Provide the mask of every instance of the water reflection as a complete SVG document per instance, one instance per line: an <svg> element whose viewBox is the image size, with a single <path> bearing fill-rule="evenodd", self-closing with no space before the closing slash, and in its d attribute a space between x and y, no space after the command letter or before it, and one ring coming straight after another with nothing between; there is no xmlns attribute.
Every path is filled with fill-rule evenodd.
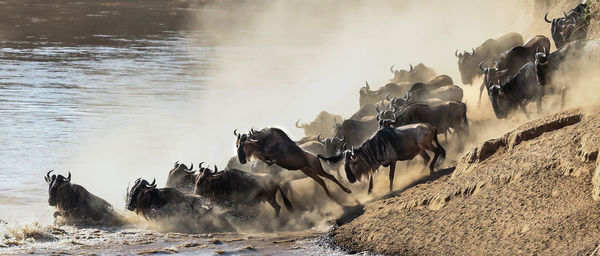
<svg viewBox="0 0 600 256"><path fill-rule="evenodd" d="M84 2L52 1L1 1L0 6L0 146L0 169L3 173L0 177L0 213L15 217L14 206L33 204L37 202L45 203L46 187L41 177L43 172L60 165L65 156L76 154L78 142L99 127L92 124L105 122L106 117L137 115L156 115L167 114L177 116L177 109L190 100L194 100L200 92L206 88L209 80L206 76L215 57L215 51L201 35L202 31L194 31L195 38L189 37L191 24L194 20L193 4L186 2L156 1L88 1ZM142 110L157 102L165 106L165 111L160 113L147 113Z"/></svg>

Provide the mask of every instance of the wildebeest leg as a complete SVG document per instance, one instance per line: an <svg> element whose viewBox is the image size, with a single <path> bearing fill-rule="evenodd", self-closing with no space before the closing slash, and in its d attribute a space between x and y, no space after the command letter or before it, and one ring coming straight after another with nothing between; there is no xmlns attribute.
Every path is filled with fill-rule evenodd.
<svg viewBox="0 0 600 256"><path fill-rule="evenodd" d="M526 109L526 104L524 103L520 103L519 105L522 111L523 111L527 118L529 118L529 116Z"/></svg>
<svg viewBox="0 0 600 256"><path fill-rule="evenodd" d="M332 181L338 185L343 191L349 194L352 193L351 190L345 187L332 175L323 171L322 174L320 173L317 174Z"/></svg>
<svg viewBox="0 0 600 256"><path fill-rule="evenodd" d="M543 85L540 90L539 97L537 101L536 107L537 105L537 110L538 114L540 114L542 110L542 101L543 97L545 94L545 88Z"/></svg>
<svg viewBox="0 0 600 256"><path fill-rule="evenodd" d="M269 200L266 201L274 208L276 215L276 217L278 217L280 212L281 207L280 206L276 201L275 195L277 195L274 192L273 194Z"/></svg>
<svg viewBox="0 0 600 256"><path fill-rule="evenodd" d="M373 187L373 178L372 175L369 179L368 193L369 195L372 191Z"/></svg>
<svg viewBox="0 0 600 256"><path fill-rule="evenodd" d="M391 163L389 169L389 190L392 191L393 191L393 184L394 180L395 166L396 165L395 162L393 163Z"/></svg>
<svg viewBox="0 0 600 256"><path fill-rule="evenodd" d="M308 170L302 169L301 170L301 171L314 180L324 189L328 197L335 201L335 200L331 195L325 183L316 173L309 169Z"/></svg>
<svg viewBox="0 0 600 256"><path fill-rule="evenodd" d="M429 155L423 150L422 149L419 153L419 155L423 158L425 166L424 168L426 168L428 164L431 159ZM433 172L433 168L430 168L430 173L428 174L432 174Z"/></svg>
<svg viewBox="0 0 600 256"><path fill-rule="evenodd" d="M314 162L310 165L311 169L314 172L310 172L314 175L317 176L317 175L328 179L332 181L338 185L343 191L349 194L352 193L351 190L345 187L332 175L324 171L320 161L317 158L316 162ZM308 175L306 171L304 172Z"/></svg>

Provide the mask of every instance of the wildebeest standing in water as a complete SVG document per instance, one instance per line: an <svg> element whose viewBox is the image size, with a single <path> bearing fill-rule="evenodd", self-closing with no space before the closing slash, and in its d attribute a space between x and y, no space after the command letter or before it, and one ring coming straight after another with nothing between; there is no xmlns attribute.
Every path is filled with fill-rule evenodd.
<svg viewBox="0 0 600 256"><path fill-rule="evenodd" d="M177 160L174 165L174 167L169 173L166 184L166 188L174 188L179 190L185 193L193 193L196 176L195 171L193 171L193 162L189 168L184 164L180 164Z"/></svg>
<svg viewBox="0 0 600 256"><path fill-rule="evenodd" d="M281 207L276 200L276 195L279 190L282 199L288 211L292 211L293 208L286 195L276 181L269 176L265 176L257 175L235 169L226 170L218 173L216 165L214 172L208 168L202 168L196 180L195 189L194 193L210 200L220 205L231 208L236 208L241 205L250 206L254 206L266 201L274 208L276 216L279 216Z"/></svg>
<svg viewBox="0 0 600 256"><path fill-rule="evenodd" d="M54 175L50 176L50 170L44 178L49 185L49 197L48 202L50 206L54 206L57 210L54 214L55 218L59 216L63 218L68 222L85 224L104 223L115 225L121 225L125 223L120 215L114 211L112 205L100 198L90 193L83 187L79 185L71 183L71 172L66 178L61 175Z"/></svg>
<svg viewBox="0 0 600 256"><path fill-rule="evenodd" d="M492 67L482 68L483 62L480 63L480 68L483 72L484 76L484 80L480 88L479 100L478 104L480 103L482 91L483 91L484 87L488 90L492 83L496 83L499 79L503 83L515 75L519 70L522 67L526 64L535 60L535 56L538 52L542 52L548 55L550 48L550 40L546 37L542 35L537 35L530 39L522 46L516 46L501 54L496 63L496 67Z"/></svg>
<svg viewBox="0 0 600 256"><path fill-rule="evenodd" d="M126 198L126 208L130 211L134 211L139 215L151 220L162 220L175 221L187 232L220 232L235 231L229 222L217 214L213 212L213 208L207 200L199 196L193 195L187 195L173 188L156 188L156 182L149 183L145 180L140 178L135 181L134 186L129 189Z"/></svg>
<svg viewBox="0 0 600 256"><path fill-rule="evenodd" d="M412 160L418 154L424 159L426 168L431 158L426 151L432 151L434 154L433 160L429 166L430 174L434 171L434 167L441 164L445 156L445 151L438 141L436 129L432 125L419 123L396 128L390 127L384 127L378 130L372 137L367 140L359 147L344 151L336 156L328 157L319 155L320 158L328 161L337 162L345 158L344 167L348 180L352 183L365 177L371 178L372 174L381 166L390 167L389 178L389 189L393 191L393 183L396 161ZM372 192L372 181L370 178L368 193Z"/></svg>
<svg viewBox="0 0 600 256"><path fill-rule="evenodd" d="M409 70L393 70L394 65L390 66L390 71L394 76L390 81L390 82L398 84L398 83L405 82L413 83L418 82L424 82L428 81L438 75L436 73L432 68L426 66L422 63L418 63L414 68L411 64Z"/></svg>
<svg viewBox="0 0 600 256"><path fill-rule="evenodd" d="M579 4L568 13L564 13L564 17L552 19L551 22L548 18L548 11L543 18L546 22L551 24L551 34L557 48L558 49L562 47L569 42L577 40L586 39L589 25L592 17L591 12L591 8L584 2Z"/></svg>
<svg viewBox="0 0 600 256"><path fill-rule="evenodd" d="M497 39L489 39L475 49L472 49L472 52L464 52L459 54L456 50L455 55L458 59L458 65L463 85L464 84L472 84L474 78L482 75L483 74L478 65L483 61L488 62L483 64L486 66L491 66L496 59L505 51L510 49L515 46L522 45L523 43L523 39L521 35L517 33L509 33Z"/></svg>
<svg viewBox="0 0 600 256"><path fill-rule="evenodd" d="M326 178L336 183L346 194L352 191L345 187L332 175L324 171L319 158L303 150L286 135L288 134L277 128L265 128L259 131L251 130L249 134L238 134L235 129L233 134L237 136L236 146L240 163L244 164L250 159L255 157L263 161L269 165L275 164L289 170L300 170L321 185L329 197L333 199L325 183L320 177Z"/></svg>

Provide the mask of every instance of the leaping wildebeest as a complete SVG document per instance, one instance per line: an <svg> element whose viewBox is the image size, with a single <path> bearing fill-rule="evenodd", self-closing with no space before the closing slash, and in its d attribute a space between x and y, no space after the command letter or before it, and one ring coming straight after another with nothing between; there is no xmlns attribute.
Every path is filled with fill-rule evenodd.
<svg viewBox="0 0 600 256"><path fill-rule="evenodd" d="M515 46L522 45L523 43L523 39L521 35L517 33L509 33L497 39L489 39L476 48L471 50L473 52L464 52L459 54L456 50L455 55L458 59L458 65L463 85L464 84L472 84L474 78L483 75L482 71L479 68L479 64L483 61L488 62L483 64L486 66L491 66L496 59L505 51L510 49Z"/></svg>
<svg viewBox="0 0 600 256"><path fill-rule="evenodd" d="M442 163L445 157L445 149L438 143L436 128L428 124L418 123L395 128L389 126L381 128L359 147L346 150L335 156L328 157L320 155L317 156L325 161L338 162L343 159L345 160L344 167L349 182L353 183L366 177L370 179L368 192L372 192L372 181L371 177L376 170L381 166L390 167L389 178L389 189L393 191L393 182L396 162L410 160L419 155L424 159L426 168L431 158L426 151L431 151L435 154L429 168L430 174L434 172L434 168Z"/></svg>
<svg viewBox="0 0 600 256"><path fill-rule="evenodd" d="M115 225L120 225L124 223L122 218L113 208L108 202L90 193L82 186L71 183L71 175L70 171L67 178L61 175L49 175L54 171L49 171L45 177L45 179L49 186L49 197L48 202L50 206L54 206L57 210L54 214L55 218L60 216L69 222L78 223L89 223L89 221L93 221L107 223Z"/></svg>
<svg viewBox="0 0 600 256"><path fill-rule="evenodd" d="M218 172L216 165L214 171L207 168L201 168L196 181L194 193L208 199L217 204L228 207L234 208L240 205L254 206L262 202L267 202L274 208L276 216L279 216L281 207L276 200L276 195L279 190L285 206L289 211L293 211L292 205L276 180L267 175L257 175L235 169L231 169Z"/></svg>
<svg viewBox="0 0 600 256"><path fill-rule="evenodd" d="M238 134L235 129L233 134L237 136L236 146L239 160L241 164L245 164L249 160L256 157L269 165L275 164L288 170L300 170L305 174L317 182L325 191L328 196L333 199L325 183L321 177L328 179L334 182L346 193L351 193L351 190L345 187L331 174L325 172L318 157L302 149L288 137L286 133L280 129L276 128L265 128L259 131L252 130L247 134Z"/></svg>

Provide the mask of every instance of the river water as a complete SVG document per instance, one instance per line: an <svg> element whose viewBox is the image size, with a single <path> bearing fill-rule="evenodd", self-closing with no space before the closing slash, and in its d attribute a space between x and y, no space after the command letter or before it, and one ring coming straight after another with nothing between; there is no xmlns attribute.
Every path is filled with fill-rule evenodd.
<svg viewBox="0 0 600 256"><path fill-rule="evenodd" d="M202 101L210 87L214 65L221 58L231 58L222 52L238 53L253 50L245 47L229 48L215 44L213 39L201 29L188 25L196 22L196 6L174 1L141 2L135 1L82 2L68 1L1 1L0 7L0 113L0 253L78 253L121 254L177 252L190 255L222 253L245 254L344 254L337 250L321 246L320 238L328 227L322 226L307 230L293 232L195 235L159 232L140 219L125 229L95 228L80 228L53 225L53 209L47 205L47 186L42 176L51 169L66 173L66 167L76 168L86 166L94 170L119 165L119 157L146 160L141 166L153 166L152 156L143 155L134 148L153 146L143 140L160 140L162 133L151 133L152 129L179 131L188 129L192 126L202 129L201 117L190 117L190 111L180 111L191 103ZM123 172L117 169L83 173L80 168L67 170L73 172L73 180L85 185L92 193L96 191L124 213L122 197L127 181L110 180L109 176ZM147 137L121 145L131 151L91 146L122 139L109 132L122 124L124 120L146 120L135 126L126 126L122 130L136 135L148 133ZM146 173L139 171L117 177L131 180ZM165 177L170 165L163 162L163 172L152 171ZM175 160L167 155L162 158ZM173 120L189 120L181 123ZM153 151L164 152L164 148Z"/></svg>

